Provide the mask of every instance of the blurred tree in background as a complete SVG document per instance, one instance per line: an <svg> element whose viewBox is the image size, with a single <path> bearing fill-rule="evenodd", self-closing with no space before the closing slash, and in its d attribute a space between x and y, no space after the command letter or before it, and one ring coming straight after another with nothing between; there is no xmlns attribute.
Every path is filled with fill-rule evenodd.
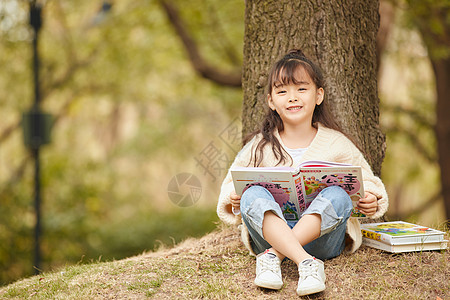
<svg viewBox="0 0 450 300"><path fill-rule="evenodd" d="M448 226L450 226L450 159L449 155L450 151L450 120L449 116L450 110L450 1L425 0L427 1L407 0L407 6L411 16L411 21L418 29L420 33L428 52L435 78L436 100L436 118L435 129L437 141L437 151L440 170L441 194L443 195Z"/></svg>
<svg viewBox="0 0 450 300"><path fill-rule="evenodd" d="M383 107L382 123L386 129L388 139L389 155L384 165L384 179L388 182L391 201L390 213L392 218L428 220L437 226L441 221L450 220L450 179L448 154L450 150L450 124L447 116L450 112L448 88L449 76L448 60L450 53L449 33L450 27L450 2L437 0L415 1L389 1L385 0L381 12L388 24L384 24L384 34L390 37L384 45L385 49L381 55L381 66L379 76L381 83L380 93ZM397 68L402 65L407 67Z"/></svg>
<svg viewBox="0 0 450 300"><path fill-rule="evenodd" d="M40 47L42 69L43 109L56 116L51 144L42 150L43 196L43 243L44 269L49 270L61 265L94 260L118 259L154 249L160 243L171 245L189 236L200 236L216 227L215 206L219 188L225 169L205 170L197 158L209 148L232 160L235 151L222 142L221 133L240 117L243 94L238 81L242 64L244 27L244 2L240 0L221 1L217 0L167 1L70 1L54 0L44 2ZM435 99L433 89L434 79L427 51L416 29L408 20L408 6L395 6L396 15L382 55L380 73L381 124L389 139L382 175L391 196L390 216L424 222L427 226L443 220L435 137L433 132ZM23 145L20 124L21 114L30 108L32 99L30 29L28 25L28 0L1 0L0 5L0 249L0 283L6 283L32 273L32 229L34 225L32 206L32 173L29 154ZM172 177L182 172L189 172L199 177L202 184L202 196L194 206L182 208L175 205L167 198L167 186Z"/></svg>
<svg viewBox="0 0 450 300"><path fill-rule="evenodd" d="M239 115L242 93L240 89L223 87L197 77L185 56L159 4L151 1L113 1L110 10L103 11L103 1L46 1L43 10L43 25L40 42L43 109L56 116L51 144L42 150L43 229L42 248L45 271L62 264L101 259L118 259L153 249L161 243L170 245L189 236L200 236L216 227L215 205L220 182L205 175L194 159L225 128ZM21 114L30 108L32 102L30 29L28 25L28 1L9 0L0 2L0 87L0 202L0 281L4 283L32 273L32 235L34 223L32 200L32 166L30 156L23 144L20 124ZM226 69L230 64L222 59L224 49L221 43L208 43L217 32L223 31L234 41L242 41L243 8L238 10L240 1L214 2L192 1L183 12L207 59ZM197 174L202 184L202 195L196 206L180 208L168 200L167 187L170 179L182 171ZM241 65L242 42L233 46Z"/></svg>

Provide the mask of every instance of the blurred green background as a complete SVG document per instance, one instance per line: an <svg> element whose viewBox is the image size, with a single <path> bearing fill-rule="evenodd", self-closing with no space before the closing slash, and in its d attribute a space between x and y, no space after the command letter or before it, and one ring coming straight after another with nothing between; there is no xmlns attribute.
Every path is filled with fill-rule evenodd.
<svg viewBox="0 0 450 300"><path fill-rule="evenodd" d="M222 86L201 77L195 73L179 38L175 33L158 1L138 0L113 2L110 10L102 11L103 1L81 0L76 1L44 0L43 21L39 47L41 60L42 109L56 117L51 143L42 149L43 234L42 239L43 270L47 271L69 264L118 259L157 249L161 245L172 245L192 236L197 238L214 229L218 222L215 209L221 182L227 169L201 166L206 153L213 149L223 164L230 164L240 143L224 138L224 130L240 128L242 89ZM407 13L397 6L393 26L382 58L379 79L379 94L381 102L381 125L388 138L387 154L383 166L382 175L391 199L388 218L408 220L434 226L444 221L442 199L435 195L439 192L439 170L435 160L436 144L433 131L435 94L434 79L427 53L418 33L408 20ZM0 285L32 274L34 213L33 208L33 160L22 142L21 115L31 107L33 99L31 64L31 32L28 22L28 0L1 0L0 6ZM235 70L241 67L244 30L244 1L240 0L178 0L172 2L180 8L181 17L206 60L214 66L223 70ZM168 198L168 183L179 173L189 173L199 178L203 190L197 203L188 207L176 206ZM412 140L407 132L417 132L417 140ZM418 140L424 149L415 146Z"/></svg>

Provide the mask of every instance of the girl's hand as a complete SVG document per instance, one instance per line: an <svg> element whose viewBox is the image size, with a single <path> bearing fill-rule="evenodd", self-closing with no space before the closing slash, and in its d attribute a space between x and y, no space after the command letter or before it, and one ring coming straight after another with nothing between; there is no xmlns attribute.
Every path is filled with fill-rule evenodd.
<svg viewBox="0 0 450 300"><path fill-rule="evenodd" d="M235 210L239 210L240 208L240 204L241 196L237 195L234 190L232 193L231 191L230 197L232 206L234 209Z"/></svg>
<svg viewBox="0 0 450 300"><path fill-rule="evenodd" d="M359 210L367 216L370 216L375 214L378 208L378 201L376 196L371 193L367 192L365 192L365 198L361 198L358 202L357 206Z"/></svg>
<svg viewBox="0 0 450 300"><path fill-rule="evenodd" d="M240 202L241 196L237 195L234 190L230 195L230 198L232 206L232 213L237 216L238 215L240 215Z"/></svg>

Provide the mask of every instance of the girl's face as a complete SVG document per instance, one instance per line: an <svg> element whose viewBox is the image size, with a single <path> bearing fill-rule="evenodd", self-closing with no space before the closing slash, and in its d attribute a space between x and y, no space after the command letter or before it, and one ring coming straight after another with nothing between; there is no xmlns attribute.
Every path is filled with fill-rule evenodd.
<svg viewBox="0 0 450 300"><path fill-rule="evenodd" d="M312 119L314 110L316 106L321 104L323 100L324 94L323 88L317 88L308 73L300 65L295 72L295 78L286 83L275 81L271 92L268 96L268 103L270 108L277 111L283 122L284 126L312 125Z"/></svg>

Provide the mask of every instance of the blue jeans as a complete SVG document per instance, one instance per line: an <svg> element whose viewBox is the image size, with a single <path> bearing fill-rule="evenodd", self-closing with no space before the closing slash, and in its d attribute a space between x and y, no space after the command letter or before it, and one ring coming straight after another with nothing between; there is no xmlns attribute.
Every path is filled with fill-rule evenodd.
<svg viewBox="0 0 450 300"><path fill-rule="evenodd" d="M345 239L346 223L352 211L352 203L350 198L346 192L341 188L336 186L332 186L326 188L320 192L307 209L303 212L302 216L308 214L319 214L321 217L321 230L320 237L304 246L303 247L309 254L323 260L332 258L341 254L345 246ZM275 201L273 197L268 190L260 186L253 186L246 190L241 197L240 208L243 220L249 231L254 252L258 254L272 246L263 238L262 227L265 212L271 211L286 222L290 228L294 227L296 223L286 221L283 215L280 207Z"/></svg>

